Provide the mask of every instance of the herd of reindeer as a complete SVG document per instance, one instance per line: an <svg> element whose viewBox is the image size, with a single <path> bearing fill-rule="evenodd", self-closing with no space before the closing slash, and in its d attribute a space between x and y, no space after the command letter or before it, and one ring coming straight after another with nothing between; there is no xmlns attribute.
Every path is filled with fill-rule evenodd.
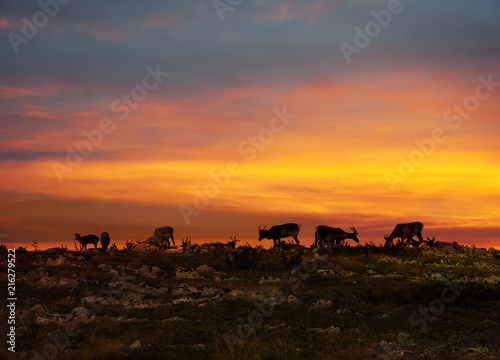
<svg viewBox="0 0 500 360"><path fill-rule="evenodd" d="M385 248L411 246L415 248L431 248L449 251L457 250L459 246L457 242L452 243L448 242L436 241L435 237L424 240L422 236L422 231L424 226L422 222L413 222L409 223L397 224L391 234L384 237L386 241ZM350 228L352 232L346 232L340 228L336 228L323 225L318 225L315 230L315 239L313 247L326 247L346 245L346 240L350 239L359 244L358 233L354 227ZM290 248L291 244L287 244L281 239L293 237L298 247L300 244L298 237L301 225L294 223L287 223L280 225L275 225L268 229L259 227L259 241L266 239L273 240L273 248L277 249ZM154 245L165 244L167 249L171 247L170 240L175 248L174 234L173 236L174 229L169 226L164 226L154 230L154 235L144 242L149 245ZM103 232L100 238L95 235L88 235L82 236L78 233L75 233L75 240L79 242L81 250L86 249L87 244L93 244L96 249L100 240L102 249L107 249L110 243L110 238L108 232ZM233 249L237 240L235 238L230 243ZM414 240L414 235L419 240ZM395 244L394 239L398 239Z"/></svg>

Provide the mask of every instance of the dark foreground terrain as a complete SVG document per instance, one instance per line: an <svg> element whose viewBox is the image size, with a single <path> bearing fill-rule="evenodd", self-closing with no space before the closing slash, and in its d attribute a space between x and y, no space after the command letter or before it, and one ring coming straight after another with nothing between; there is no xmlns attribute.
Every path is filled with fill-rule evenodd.
<svg viewBox="0 0 500 360"><path fill-rule="evenodd" d="M457 253L449 254L427 250L388 251L373 247L339 248L314 254L313 250L277 252L247 247L230 250L219 248L184 253L178 249L160 252L115 251L104 253L93 250L81 252L58 249L43 251L16 252L16 354L7 351L6 296L2 295L2 333L1 359L346 359L500 359L500 252L466 248ZM6 251L1 254L1 272L7 274ZM7 292L6 276L2 276L2 294Z"/></svg>

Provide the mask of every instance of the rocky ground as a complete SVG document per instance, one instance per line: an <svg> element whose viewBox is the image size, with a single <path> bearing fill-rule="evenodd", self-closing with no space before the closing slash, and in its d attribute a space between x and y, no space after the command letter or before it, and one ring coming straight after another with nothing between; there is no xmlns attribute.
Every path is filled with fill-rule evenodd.
<svg viewBox="0 0 500 360"><path fill-rule="evenodd" d="M235 250L185 252L175 250L146 252L116 251L106 253L93 250L81 252L58 249L17 253L16 272L17 311L16 316L16 354L9 353L4 345L0 353L0 358L115 359L191 359L195 358L252 359L500 359L500 252L466 248L459 253L447 254L442 252L409 250L398 252L372 247L342 248L318 252L308 249L279 253L269 250L241 247ZM5 275L7 263L4 252L0 265ZM2 306L2 313L7 314L6 306ZM2 287L7 288L5 276Z"/></svg>

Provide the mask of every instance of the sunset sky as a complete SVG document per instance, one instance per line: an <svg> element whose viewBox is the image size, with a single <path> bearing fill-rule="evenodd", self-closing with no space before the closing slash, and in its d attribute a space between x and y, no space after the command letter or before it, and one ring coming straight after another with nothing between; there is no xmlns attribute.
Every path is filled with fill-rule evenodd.
<svg viewBox="0 0 500 360"><path fill-rule="evenodd" d="M65 244L74 249L74 233L97 234L107 230L115 243L150 237L157 226L171 225L177 242L189 235L194 242L227 241L230 235L256 245L259 226L296 222L303 225L298 239L308 246L312 241L316 224L358 229L360 241L379 244L398 222L422 221L425 225L422 235L465 244L500 248L500 2L495 0L472 1L458 0L391 0L217 1L55 0L30 1L0 0L0 242L9 246L29 245L36 238L43 247Z"/></svg>

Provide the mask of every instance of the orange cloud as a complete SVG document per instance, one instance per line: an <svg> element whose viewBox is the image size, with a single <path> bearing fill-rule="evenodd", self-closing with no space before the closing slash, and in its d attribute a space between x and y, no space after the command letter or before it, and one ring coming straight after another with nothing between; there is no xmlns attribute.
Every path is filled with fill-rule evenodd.
<svg viewBox="0 0 500 360"><path fill-rule="evenodd" d="M455 80L451 76L430 74L422 79L409 81L403 70L379 82L364 81L339 83L319 81L298 86L283 94L272 87L251 87L203 92L195 98L163 99L152 96L142 103L123 122L113 118L116 130L106 135L99 146L59 182L51 166L52 161L65 162L64 155L19 163L14 161L0 163L0 172L9 174L2 183L2 191L13 194L35 194L39 197L74 202L84 199L101 204L126 204L131 207L161 209L169 214L168 222L185 234L195 234L205 240L202 229L229 216L213 233L224 237L224 222L248 221L240 238L254 239L255 225L279 221L303 221L306 225L304 239L311 242L314 226L321 222L332 225L355 226L366 234L364 240L378 241L397 222L419 220L428 224L426 230L448 240L461 234L456 228L476 229L481 235L481 244L500 245L486 228L495 228L500 221L498 151L482 144L492 135L480 128L494 120L496 107L487 101L471 117L462 129L452 132L442 118L443 111L470 94L470 86L454 86ZM426 138L437 125L448 130L450 136L392 193L384 177L386 171L397 171L401 159L417 148L413 140ZM195 196L216 183L212 174L223 172L228 161L238 161L242 173L230 177L227 185L219 187L216 196L205 195L210 201L193 219L190 225L185 224L177 206L182 203L192 206ZM262 130L268 127L273 116L272 107L284 107L297 116L280 132L274 133L271 141L260 144L252 161L237 149L252 136L258 140ZM74 147L84 137L76 130L71 132L41 134L39 141L22 139L9 143L11 149L44 147L42 139L48 135ZM87 129L94 128L105 114L99 112L102 104L90 104L87 110L71 113ZM139 236L142 227L154 227L146 219L121 213L128 221L142 223L129 231ZM6 89L14 96L23 97L32 92ZM470 243L477 241L464 235L458 242ZM89 213L87 222L98 221ZM230 231L236 231L236 227L228 225Z"/></svg>
<svg viewBox="0 0 500 360"><path fill-rule="evenodd" d="M0 17L0 28L13 28L14 26L13 22L9 19Z"/></svg>

